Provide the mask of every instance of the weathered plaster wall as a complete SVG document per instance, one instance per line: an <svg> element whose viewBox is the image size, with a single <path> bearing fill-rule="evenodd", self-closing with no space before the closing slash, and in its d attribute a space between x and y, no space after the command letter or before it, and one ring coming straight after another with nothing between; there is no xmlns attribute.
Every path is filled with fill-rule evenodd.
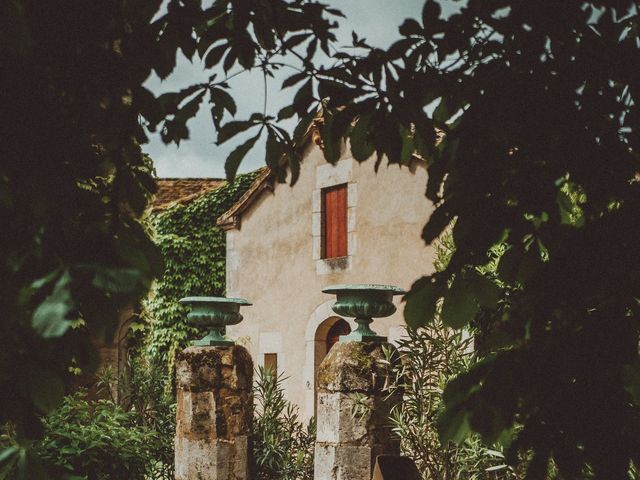
<svg viewBox="0 0 640 480"><path fill-rule="evenodd" d="M248 298L254 305L243 309L244 322L229 329L230 334L241 339L259 365L263 364L263 353L278 353L278 369L287 375L286 385L288 398L301 406L302 414L309 417L314 411L313 372L320 360L313 360L318 349L313 334L324 319L335 316L330 309L332 296L322 293L322 287L338 283L377 283L398 285L408 289L416 278L432 271L433 249L425 246L420 237L421 231L433 208L424 195L427 177L424 166L418 162L410 168L382 165L376 175L373 160L359 164L346 152L336 167L326 163L319 148L314 145L309 150L302 165L300 179L292 189L288 184L277 184L273 192L264 192L242 216L240 228L227 231L227 295ZM319 257L319 188L348 182L349 256L344 268L334 268ZM397 338L399 325L403 325L401 304L398 298L399 309L391 318L375 320L372 326L379 334Z"/></svg>

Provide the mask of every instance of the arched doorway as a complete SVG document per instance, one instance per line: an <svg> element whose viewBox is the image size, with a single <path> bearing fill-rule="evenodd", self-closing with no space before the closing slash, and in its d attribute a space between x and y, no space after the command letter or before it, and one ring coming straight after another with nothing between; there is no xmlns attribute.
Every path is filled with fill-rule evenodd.
<svg viewBox="0 0 640 480"><path fill-rule="evenodd" d="M343 319L339 318L331 327L327 333L326 340L325 339L326 347L326 351L325 356L330 350L333 345L339 341L339 337L343 335L347 335L351 332L351 328L347 322Z"/></svg>
<svg viewBox="0 0 640 480"><path fill-rule="evenodd" d="M314 400L314 407L313 411L314 417L316 413L317 393L317 377L319 367L322 361L326 356L332 346L338 341L340 336L349 334L351 330L349 323L340 317L332 316L321 322L316 331L314 345L314 386L313 390Z"/></svg>
<svg viewBox="0 0 640 480"><path fill-rule="evenodd" d="M305 332L305 359L303 367L303 383L305 391L305 399L303 407L301 411L303 418L308 419L315 415L316 387L317 368L328 352L327 346L327 340L329 332L333 326L339 320L346 321L352 330L357 327L352 318L342 319L335 314L332 309L335 299L329 299L316 307L309 315Z"/></svg>

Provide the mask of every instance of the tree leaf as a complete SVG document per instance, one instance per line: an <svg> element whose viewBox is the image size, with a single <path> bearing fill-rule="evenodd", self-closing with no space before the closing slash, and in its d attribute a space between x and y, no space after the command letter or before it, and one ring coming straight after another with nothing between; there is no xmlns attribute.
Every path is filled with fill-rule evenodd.
<svg viewBox="0 0 640 480"><path fill-rule="evenodd" d="M237 110L236 104L233 98L229 93L224 90L220 88L212 88L210 91L211 98L213 102L217 105L219 104L231 114L232 116L236 114Z"/></svg>
<svg viewBox="0 0 640 480"><path fill-rule="evenodd" d="M300 88L294 97L293 105L297 113L302 114L307 113L307 109L309 104L313 99L313 84L311 78Z"/></svg>
<svg viewBox="0 0 640 480"><path fill-rule="evenodd" d="M290 87L294 85L307 78L307 74L305 72L301 72L292 75L284 80L281 87L283 89Z"/></svg>
<svg viewBox="0 0 640 480"><path fill-rule="evenodd" d="M414 329L425 326L433 320L435 314L437 302L440 296L439 290L439 285L433 282L431 277L423 277L414 283L409 292L405 295L404 300L406 303L404 310L404 320L408 327Z"/></svg>
<svg viewBox="0 0 640 480"><path fill-rule="evenodd" d="M225 44L214 47L206 54L204 61L206 68L211 68L217 65L221 60L225 53L229 49L229 44L225 42Z"/></svg>
<svg viewBox="0 0 640 480"><path fill-rule="evenodd" d="M445 296L442 311L442 319L445 324L453 328L458 329L463 327L471 321L475 315L478 309L478 305L470 288L463 281L459 273L454 280L451 287Z"/></svg>
<svg viewBox="0 0 640 480"><path fill-rule="evenodd" d="M36 309L32 318L32 326L41 337L46 338L53 338L62 336L71 325L71 321L66 318L74 307L74 305L71 294L71 277L68 271L65 271L58 280L55 285L52 292Z"/></svg>
<svg viewBox="0 0 640 480"><path fill-rule="evenodd" d="M262 133L260 132L239 146L230 154L225 163L225 171L228 181L233 181L236 175L238 167L243 159L256 142Z"/></svg>
<svg viewBox="0 0 640 480"><path fill-rule="evenodd" d="M225 142L239 133L247 130L252 127L256 125L256 123L249 121L231 121L222 126L218 132L218 138L216 144L220 145Z"/></svg>
<svg viewBox="0 0 640 480"><path fill-rule="evenodd" d="M369 115L364 115L359 117L350 134L350 146L353 157L358 161L363 161L372 156L375 150L375 146L370 142L368 137L371 118Z"/></svg>
<svg viewBox="0 0 640 480"><path fill-rule="evenodd" d="M438 418L437 423L437 428L440 439L443 445L450 441L458 445L464 440L471 431L468 419L468 413L463 407L447 407Z"/></svg>
<svg viewBox="0 0 640 480"><path fill-rule="evenodd" d="M433 117L434 120L443 124L451 117L451 113L450 113L447 100L443 96L434 112Z"/></svg>
<svg viewBox="0 0 640 480"><path fill-rule="evenodd" d="M405 36L418 35L422 34L423 30L419 23L416 20L408 18L402 24L399 28L400 34Z"/></svg>
<svg viewBox="0 0 640 480"><path fill-rule="evenodd" d="M92 285L101 290L117 294L134 292L141 284L141 271L129 268L120 268L98 267L95 271L92 281Z"/></svg>
<svg viewBox="0 0 640 480"><path fill-rule="evenodd" d="M492 281L486 277L474 272L471 276L469 282L469 288L479 304L484 307L494 309L503 294L501 288Z"/></svg>

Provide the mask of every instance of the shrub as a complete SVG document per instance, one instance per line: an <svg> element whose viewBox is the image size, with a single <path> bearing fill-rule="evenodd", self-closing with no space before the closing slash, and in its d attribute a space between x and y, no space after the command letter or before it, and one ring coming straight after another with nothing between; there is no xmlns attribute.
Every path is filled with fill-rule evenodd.
<svg viewBox="0 0 640 480"><path fill-rule="evenodd" d="M109 400L87 401L86 391L80 391L64 399L63 405L43 420L45 431L43 439L34 448L48 468L52 477L57 478L72 474L88 480L114 480L125 479L130 480L145 479L155 461L156 446L161 440L157 432L137 424L136 413L127 412Z"/></svg>
<svg viewBox="0 0 640 480"><path fill-rule="evenodd" d="M408 330L407 337L397 342L401 360L395 372L395 380L388 388L390 394L400 389L404 390L403 402L392 409L390 419L394 432L400 437L402 453L413 458L424 478L431 480L504 480L514 478L512 471L504 465L504 458L499 448L494 450L484 447L477 436L470 436L459 446L451 442L440 443L437 421L442 407L442 393L447 381L468 367L473 358L470 352L472 339L460 331L454 331L444 326L437 318L427 329Z"/></svg>
<svg viewBox="0 0 640 480"><path fill-rule="evenodd" d="M388 387L390 394L399 390L404 391L403 402L392 409L390 420L394 431L400 437L402 453L413 458L425 479L436 480L508 480L516 477L513 470L506 466L501 448L490 449L484 446L477 435L467 436L459 446L451 442L441 443L438 428L438 420L443 408L443 390L448 381L466 370L479 359L474 351L473 339L468 332L447 327L441 319L441 305L438 305L433 321L426 327L415 330L408 328L406 337L397 343L402 362L398 363L393 376L394 380ZM452 235L446 232L436 245L436 257L434 263L436 271L445 271L455 249ZM488 265L478 270L480 274L490 279L504 250L500 244L491 251ZM387 355L391 355L391 351L387 349Z"/></svg>
<svg viewBox="0 0 640 480"><path fill-rule="evenodd" d="M298 408L285 399L282 384L284 377L277 375L270 370L259 367L254 388L254 392L257 405L254 418L253 433L253 452L256 465L256 479L261 480L313 480L313 454L316 430L315 419L311 419L306 426L299 420Z"/></svg>
<svg viewBox="0 0 640 480"><path fill-rule="evenodd" d="M101 378L100 384L107 388L109 392L119 391L117 402L123 410L133 413L134 426L148 429L154 433L156 438L152 445L153 453L149 467L153 480L174 480L174 445L176 410L175 397L165 390L166 374L164 366L157 361L150 361L141 355L130 357L128 367L117 381L107 371ZM117 400L112 398L113 403Z"/></svg>

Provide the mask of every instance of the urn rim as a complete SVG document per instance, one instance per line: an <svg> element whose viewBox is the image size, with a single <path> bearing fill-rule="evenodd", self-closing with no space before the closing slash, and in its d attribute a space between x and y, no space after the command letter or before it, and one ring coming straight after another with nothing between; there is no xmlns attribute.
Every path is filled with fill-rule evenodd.
<svg viewBox="0 0 640 480"><path fill-rule="evenodd" d="M405 294L408 292L400 287L392 285L374 284L338 284L328 286L322 289L322 292L329 294L336 294L349 292L372 291L391 293L393 296Z"/></svg>
<svg viewBox="0 0 640 480"><path fill-rule="evenodd" d="M236 304L242 306L250 306L253 304L245 299L240 298L218 297L196 296L192 296L190 297L185 297L179 300L179 303L201 304L204 303L229 304Z"/></svg>

